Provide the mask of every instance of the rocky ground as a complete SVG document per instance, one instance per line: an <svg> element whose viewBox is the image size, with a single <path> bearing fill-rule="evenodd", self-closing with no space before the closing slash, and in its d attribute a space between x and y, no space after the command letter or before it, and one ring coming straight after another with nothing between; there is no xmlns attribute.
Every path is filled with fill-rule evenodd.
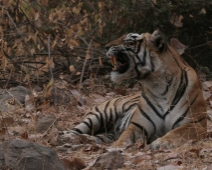
<svg viewBox="0 0 212 170"><path fill-rule="evenodd" d="M11 169L53 169L58 170L62 169L71 170L83 169L88 170L115 169L126 170L131 169L138 170L142 169L147 170L186 170L212 170L212 134L211 136L212 124L210 119L212 116L212 81L203 82L204 96L208 106L208 137L200 141L188 141L179 148L175 149L155 151L149 150L138 141L133 145L126 148L119 149L115 148L111 148L109 144L97 144L89 137L82 135L66 143L59 141L59 132L65 130L70 129L79 123L88 108L101 102L118 96L137 93L139 88L135 86L133 89L127 89L123 90L119 89L111 90L111 88L107 88L103 85L96 85L89 82L89 86L84 89L77 87L70 86L64 82L55 82L50 88L43 91L39 87L27 88L20 86L7 90L0 90L0 108L1 112L0 127L0 138L1 142L0 149L0 162L2 170Z"/></svg>

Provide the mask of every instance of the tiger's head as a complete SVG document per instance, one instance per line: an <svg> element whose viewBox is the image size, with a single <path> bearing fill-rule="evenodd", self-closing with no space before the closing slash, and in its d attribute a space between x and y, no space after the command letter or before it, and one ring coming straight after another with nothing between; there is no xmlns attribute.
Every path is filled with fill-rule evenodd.
<svg viewBox="0 0 212 170"><path fill-rule="evenodd" d="M151 34L147 33L139 34L135 33L131 33L107 44L106 47L107 50L106 55L111 59L113 67L113 71L111 73L111 80L115 82L120 82L126 79L133 78L143 78L147 77L150 73L158 70L161 66L161 60L157 56L165 50L166 50L166 44L164 36L161 32L156 30Z"/></svg>

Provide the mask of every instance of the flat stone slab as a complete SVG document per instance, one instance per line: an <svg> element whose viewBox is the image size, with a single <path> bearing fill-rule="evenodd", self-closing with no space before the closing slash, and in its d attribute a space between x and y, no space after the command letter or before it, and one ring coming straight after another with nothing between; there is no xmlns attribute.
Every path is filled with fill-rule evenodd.
<svg viewBox="0 0 212 170"><path fill-rule="evenodd" d="M13 169L18 170L24 169L25 170L65 170L63 163L60 161L55 150L51 149L51 148L41 145L25 140L12 140L5 142L0 145L0 165Z"/></svg>

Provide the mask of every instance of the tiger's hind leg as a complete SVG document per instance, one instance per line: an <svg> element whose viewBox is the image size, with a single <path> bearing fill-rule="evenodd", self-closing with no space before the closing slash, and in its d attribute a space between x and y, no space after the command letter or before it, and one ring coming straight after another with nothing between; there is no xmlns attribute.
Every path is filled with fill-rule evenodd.
<svg viewBox="0 0 212 170"><path fill-rule="evenodd" d="M147 144L151 141L151 137L154 133L155 131L155 127L151 120L150 122L149 119L149 117L144 114L141 114L141 110L140 106L138 106L135 111L133 115L130 120L125 129L122 133L118 139L118 140L113 143L113 146L118 147L125 147L133 144L139 139L140 142L145 145L147 142Z"/></svg>
<svg viewBox="0 0 212 170"><path fill-rule="evenodd" d="M206 134L206 129L207 122L206 118L200 122L196 123L189 123L179 127L169 132L164 136L160 138L159 138L150 144L149 147L154 150L163 149L167 149L179 147L183 145L185 143L190 140L195 140L199 141L200 139L205 138Z"/></svg>

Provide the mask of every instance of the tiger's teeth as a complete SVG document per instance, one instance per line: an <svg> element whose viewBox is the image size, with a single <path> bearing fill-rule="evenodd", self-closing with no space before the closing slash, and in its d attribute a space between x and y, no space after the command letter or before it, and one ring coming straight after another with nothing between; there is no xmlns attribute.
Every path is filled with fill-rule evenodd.
<svg viewBox="0 0 212 170"><path fill-rule="evenodd" d="M117 66L115 64L112 70L115 70L113 71L117 70Z"/></svg>
<svg viewBox="0 0 212 170"><path fill-rule="evenodd" d="M111 55L111 61L113 66L113 70L117 70L117 61L116 56Z"/></svg>

